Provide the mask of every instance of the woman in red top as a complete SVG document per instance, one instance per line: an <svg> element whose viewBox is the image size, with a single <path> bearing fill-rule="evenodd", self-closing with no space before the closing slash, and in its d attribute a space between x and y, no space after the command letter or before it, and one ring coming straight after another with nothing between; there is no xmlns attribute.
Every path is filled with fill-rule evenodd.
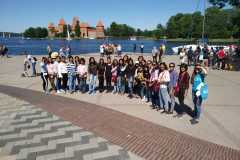
<svg viewBox="0 0 240 160"><path fill-rule="evenodd" d="M224 63L225 53L223 48L222 48L217 52L218 62L218 69L224 69L224 64L223 66Z"/></svg>
<svg viewBox="0 0 240 160"><path fill-rule="evenodd" d="M179 101L178 114L179 118L180 117L183 115L185 107L184 100L188 93L189 86L189 82L190 78L188 71L188 67L187 64L183 63L185 64L181 64L180 69L179 75L178 82L179 91L177 96Z"/></svg>

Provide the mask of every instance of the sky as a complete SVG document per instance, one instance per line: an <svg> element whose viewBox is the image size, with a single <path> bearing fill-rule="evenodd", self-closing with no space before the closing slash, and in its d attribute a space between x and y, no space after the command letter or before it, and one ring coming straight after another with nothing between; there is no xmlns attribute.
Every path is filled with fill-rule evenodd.
<svg viewBox="0 0 240 160"><path fill-rule="evenodd" d="M29 27L46 27L50 21L57 25L60 18L64 18L67 23L71 24L73 17L77 15L80 19L80 22L88 22L91 26L95 26L98 20L101 20L107 28L113 21L123 24L127 24L135 28L146 29L152 29L156 27L156 25L160 23L166 25L169 18L177 13L191 13L195 11L199 0L0 0L1 11L0 14L0 32L22 32ZM203 10L203 0L200 0L201 2L197 10Z"/></svg>

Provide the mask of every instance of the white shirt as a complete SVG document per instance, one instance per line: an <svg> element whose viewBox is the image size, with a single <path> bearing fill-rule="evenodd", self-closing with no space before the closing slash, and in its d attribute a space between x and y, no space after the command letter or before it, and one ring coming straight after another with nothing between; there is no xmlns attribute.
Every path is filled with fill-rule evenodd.
<svg viewBox="0 0 240 160"><path fill-rule="evenodd" d="M57 74L58 72L58 67L59 63L56 61L55 60L53 64L54 66L54 73Z"/></svg>
<svg viewBox="0 0 240 160"><path fill-rule="evenodd" d="M122 50L121 45L118 45L117 48L118 51L121 51Z"/></svg>
<svg viewBox="0 0 240 160"><path fill-rule="evenodd" d="M62 74L64 73L68 73L67 70L67 64L66 63L60 62L58 65L58 74L59 78L62 78Z"/></svg>
<svg viewBox="0 0 240 160"><path fill-rule="evenodd" d="M167 82L165 83L170 82L170 74L168 70L165 70L159 74L158 81L161 82ZM160 84L160 88L167 88L167 84L163 83L165 84Z"/></svg>

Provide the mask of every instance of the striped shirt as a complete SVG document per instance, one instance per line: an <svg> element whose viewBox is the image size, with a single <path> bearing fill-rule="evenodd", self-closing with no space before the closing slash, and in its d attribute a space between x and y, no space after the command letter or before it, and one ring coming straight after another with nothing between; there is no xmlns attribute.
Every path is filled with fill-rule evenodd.
<svg viewBox="0 0 240 160"><path fill-rule="evenodd" d="M76 67L74 63L68 63L67 66L67 72L70 74L76 74Z"/></svg>

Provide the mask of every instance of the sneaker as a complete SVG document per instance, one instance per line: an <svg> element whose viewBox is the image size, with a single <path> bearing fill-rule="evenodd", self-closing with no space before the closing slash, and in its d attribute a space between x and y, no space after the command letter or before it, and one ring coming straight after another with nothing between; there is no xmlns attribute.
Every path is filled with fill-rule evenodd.
<svg viewBox="0 0 240 160"><path fill-rule="evenodd" d="M191 119L190 121L192 125L194 125L200 122L198 121L200 120L193 118L195 119Z"/></svg>
<svg viewBox="0 0 240 160"><path fill-rule="evenodd" d="M59 90L57 90L57 94L61 94L62 92Z"/></svg>

